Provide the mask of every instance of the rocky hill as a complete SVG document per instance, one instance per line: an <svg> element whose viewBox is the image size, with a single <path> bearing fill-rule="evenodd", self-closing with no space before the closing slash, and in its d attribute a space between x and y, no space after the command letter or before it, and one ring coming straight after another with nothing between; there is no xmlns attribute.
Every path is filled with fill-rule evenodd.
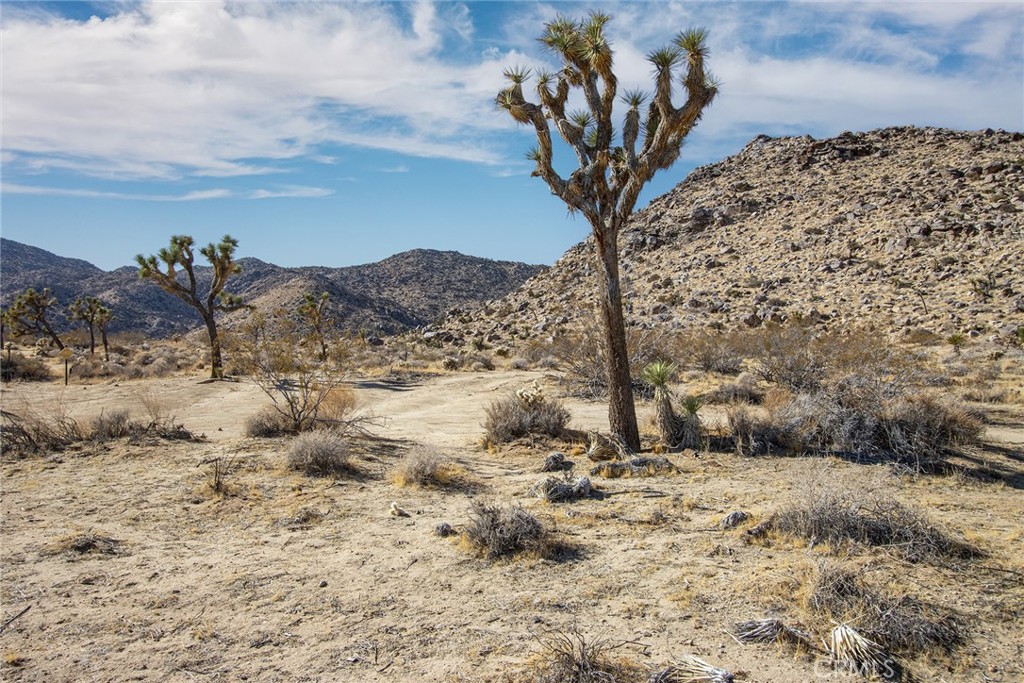
<svg viewBox="0 0 1024 683"><path fill-rule="evenodd" d="M330 314L341 328L389 333L424 325L453 307L464 307L502 296L543 270L542 266L489 260L455 253L421 249L405 252L376 263L342 268L311 267L284 268L252 258L241 258L242 273L230 281L228 290L265 311L299 302L306 293L329 292ZM187 332L197 327L198 317L190 307L150 282L139 280L137 268L127 267L107 272L81 260L61 257L47 251L0 238L0 301L7 306L16 294L28 287L53 289L61 310L78 295L96 296L108 304L115 312L110 331L138 331L157 337ZM200 267L196 271L202 281L209 281L210 268ZM54 319L57 329L66 329L69 323L58 315ZM238 312L224 321L230 326L246 314Z"/></svg>
<svg viewBox="0 0 1024 683"><path fill-rule="evenodd" d="M636 214L620 240L624 298L630 325L674 329L729 329L797 319L824 326L869 325L893 335L922 329L941 334L1011 334L1024 320L1024 134L999 131L962 132L943 129L904 127L841 135L832 139L756 137L737 155L695 170L682 183ZM426 333L453 343L480 337L498 343L597 324L593 246L589 239L571 248L557 263L508 296L471 310L458 310Z"/></svg>

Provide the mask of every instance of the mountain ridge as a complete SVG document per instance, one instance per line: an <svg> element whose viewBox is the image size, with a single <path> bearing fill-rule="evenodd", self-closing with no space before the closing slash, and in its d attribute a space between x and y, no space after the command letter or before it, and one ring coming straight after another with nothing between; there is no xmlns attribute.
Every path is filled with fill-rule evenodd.
<svg viewBox="0 0 1024 683"><path fill-rule="evenodd" d="M328 311L340 328L386 334L424 325L452 308L503 295L546 267L480 258L449 251L414 249L368 264L338 268L315 266L286 268L251 257L239 257L242 272L229 281L227 290L259 308L291 307L302 301L305 294L329 293ZM157 338L186 333L198 327L198 317L189 306L151 282L138 279L138 269L129 265L107 272L83 260L65 257L31 246L0 237L0 300L5 306L23 289L49 287L58 299L58 308L62 310L79 294L98 297L114 309L110 332L137 331ZM197 264L196 272L202 288L209 282L210 267ZM224 324L228 327L246 317L244 312L223 315ZM66 330L71 324L58 314L53 321L58 330Z"/></svg>

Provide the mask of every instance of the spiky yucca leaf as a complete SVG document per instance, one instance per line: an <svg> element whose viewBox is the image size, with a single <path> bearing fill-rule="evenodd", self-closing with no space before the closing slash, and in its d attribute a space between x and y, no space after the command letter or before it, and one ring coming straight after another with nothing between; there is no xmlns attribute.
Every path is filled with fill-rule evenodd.
<svg viewBox="0 0 1024 683"><path fill-rule="evenodd" d="M679 48L687 53L691 58L696 57L703 57L707 55L706 41L708 34L708 30L702 27L697 28L692 28L677 35L674 42Z"/></svg>
<svg viewBox="0 0 1024 683"><path fill-rule="evenodd" d="M663 387L671 380L677 371L678 367L673 363L666 361L656 361L649 364L643 369L642 374L643 379L655 387Z"/></svg>

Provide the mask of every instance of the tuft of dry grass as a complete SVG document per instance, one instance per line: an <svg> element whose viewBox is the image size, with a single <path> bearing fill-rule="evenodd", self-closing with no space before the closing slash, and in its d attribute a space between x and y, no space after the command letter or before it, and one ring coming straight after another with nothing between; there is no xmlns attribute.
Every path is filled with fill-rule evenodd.
<svg viewBox="0 0 1024 683"><path fill-rule="evenodd" d="M606 478L625 478L655 476L661 474L673 474L679 472L679 468L664 457L637 457L630 460L622 461L612 461L600 463L591 470L590 475L599 476Z"/></svg>
<svg viewBox="0 0 1024 683"><path fill-rule="evenodd" d="M77 555L92 554L113 555L118 553L122 542L101 532L91 531L70 535L59 539L45 548L42 554L51 555L57 555L64 554L72 556Z"/></svg>
<svg viewBox="0 0 1024 683"><path fill-rule="evenodd" d="M349 445L346 439L333 431L304 432L293 439L288 450L288 465L290 469L297 470L311 476L337 476L352 475L358 472L358 468L353 464L349 451Z"/></svg>
<svg viewBox="0 0 1024 683"><path fill-rule="evenodd" d="M461 485L465 483L465 472L463 468L434 450L424 447L411 450L391 471L390 478L395 485L401 487L428 488L442 488Z"/></svg>
<svg viewBox="0 0 1024 683"><path fill-rule="evenodd" d="M290 420L284 414L272 408L267 407L246 419L245 428L245 436L258 438L277 437L293 433L294 427Z"/></svg>
<svg viewBox="0 0 1024 683"><path fill-rule="evenodd" d="M631 644L627 641L613 641L603 637L589 638L576 626L566 630L549 630L536 637L542 649L531 667L530 680L536 683L613 683L617 681L639 680L640 668L624 658L612 656L614 652Z"/></svg>
<svg viewBox="0 0 1024 683"><path fill-rule="evenodd" d="M541 557L549 557L555 548L550 533L538 519L519 505L505 506L474 501L471 508L469 523L466 527L463 535L467 544L488 559L496 559L525 553Z"/></svg>
<svg viewBox="0 0 1024 683"><path fill-rule="evenodd" d="M982 551L930 523L925 516L890 498L880 495L867 500L858 500L851 492L830 487L824 487L809 495L805 501L791 505L775 513L748 533L754 537L773 532L807 540L812 544L824 544L839 549L851 543L892 549L911 562L930 561L945 561L951 559L974 559L983 555Z"/></svg>

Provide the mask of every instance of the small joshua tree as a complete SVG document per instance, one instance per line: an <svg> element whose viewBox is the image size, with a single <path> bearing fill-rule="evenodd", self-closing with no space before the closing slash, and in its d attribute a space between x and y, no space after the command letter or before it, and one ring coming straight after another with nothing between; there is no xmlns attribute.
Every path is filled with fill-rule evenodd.
<svg viewBox="0 0 1024 683"><path fill-rule="evenodd" d="M326 306L330 296L324 291L318 299L309 293L305 293L303 301L296 310L300 317L310 328L312 339L317 342L320 348L320 360L325 362L328 358L327 334L334 321L326 316Z"/></svg>
<svg viewBox="0 0 1024 683"><path fill-rule="evenodd" d="M547 24L540 41L557 56L563 65L557 73L542 72L537 75L538 105L524 99L523 86L531 71L517 68L504 71L511 84L497 95L496 103L519 123L533 125L538 144L527 156L537 164L534 171L572 211L581 213L591 225L600 266L600 307L607 353L610 428L628 447L638 451L640 444L628 362L618 260L618 235L632 213L641 190L657 171L671 167L679 157L682 144L718 91L718 87L704 68L706 31L697 29L678 34L672 45L653 52L647 57L654 67L654 91L643 122L640 109L649 96L639 91L625 92L623 102L627 107L619 140L613 122L613 108L617 95L617 78L613 71L613 53L603 31L611 16L594 11L585 21L560 17ZM575 155L579 166L567 179L559 175L553 167L552 125ZM672 104L674 72L682 67L681 82L688 96L679 109ZM572 90L580 90L586 109L576 112L565 112Z"/></svg>
<svg viewBox="0 0 1024 683"><path fill-rule="evenodd" d="M89 296L78 296L69 307L69 319L85 322L89 328L90 342L90 354L95 354L95 332L97 328L101 331L105 354L105 358L109 361L109 354L106 335L106 327L112 317L111 310L97 298Z"/></svg>
<svg viewBox="0 0 1024 683"><path fill-rule="evenodd" d="M197 278L194 270L193 237L185 235L175 235L170 238L170 246L159 251L157 256L136 255L140 278L151 280L167 292L183 300L197 310L205 324L209 335L211 354L211 378L222 379L224 375L221 345L215 318L216 311L231 311L246 307L239 298L224 291L228 278L241 272L241 266L235 261L234 252L239 242L226 234L218 245L211 243L200 249L200 253L208 260L212 267L212 279L208 291L204 294L199 292ZM187 278L184 283L179 280L178 266L182 268Z"/></svg>
<svg viewBox="0 0 1024 683"><path fill-rule="evenodd" d="M46 335L51 338L59 349L63 350L65 345L54 331L47 318L48 311L58 303L49 288L44 288L41 293L32 288L28 288L17 296L10 306L4 313L4 321L11 329L11 333L16 336L28 334Z"/></svg>

